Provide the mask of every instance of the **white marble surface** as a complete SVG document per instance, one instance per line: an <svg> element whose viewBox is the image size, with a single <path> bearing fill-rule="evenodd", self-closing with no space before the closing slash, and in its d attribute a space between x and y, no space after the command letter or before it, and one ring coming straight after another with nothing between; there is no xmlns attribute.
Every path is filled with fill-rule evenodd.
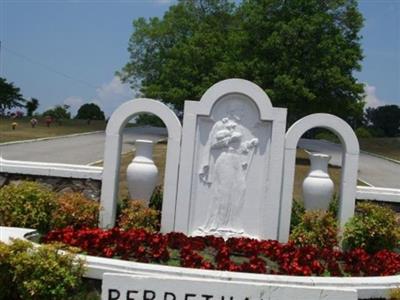
<svg viewBox="0 0 400 300"><path fill-rule="evenodd" d="M199 102L186 101L183 125L182 148L179 177L175 231L183 232L190 235L215 235L227 238L233 236L248 236L269 239L277 238L284 139L286 115L286 109L273 108L270 99L260 87L248 81L240 79L228 79L213 85L203 96Z"/></svg>
<svg viewBox="0 0 400 300"><path fill-rule="evenodd" d="M85 178L89 179L102 180L103 167L99 167L82 165L38 162L9 160L0 157L0 173L22 174L44 176L49 176L69 178L78 178L80 179Z"/></svg>
<svg viewBox="0 0 400 300"><path fill-rule="evenodd" d="M150 277L146 276L107 273L103 275L102 294L102 300L133 299L160 300L265 300L290 300L294 299L301 300L357 300L357 291L353 289L324 288L316 287L301 287L294 285L285 285L261 283L242 283L223 280L192 279L182 278L170 278L154 276Z"/></svg>
<svg viewBox="0 0 400 300"><path fill-rule="evenodd" d="M22 228L12 227L8 227L0 226L0 241L5 243L9 243L12 239L25 239L25 235L31 233L35 232L37 230L32 229Z"/></svg>
<svg viewBox="0 0 400 300"><path fill-rule="evenodd" d="M124 103L116 109L112 115L107 125L104 155L104 167L101 196L100 226L104 228L113 227L115 222L119 180L120 152L121 154L122 133L125 126L130 119L140 113L149 113L158 116L164 123L168 131L168 146L167 150L165 172L161 229L164 232L172 231L174 227L176 198L181 138L181 124L174 112L167 106L161 102L152 99L138 98Z"/></svg>
<svg viewBox="0 0 400 300"><path fill-rule="evenodd" d="M333 115L321 113L317 113L304 117L293 124L288 130L285 137L285 147L284 162L281 205L279 227L279 241L286 242L289 236L292 203L293 199L293 189L295 168L296 150L299 141L304 133L313 128L324 128L330 130L338 136L343 146L343 160L340 186L339 209L338 217L341 229L343 229L345 224L354 214L357 184L357 179L359 152L359 145L357 137L351 127L343 120Z"/></svg>

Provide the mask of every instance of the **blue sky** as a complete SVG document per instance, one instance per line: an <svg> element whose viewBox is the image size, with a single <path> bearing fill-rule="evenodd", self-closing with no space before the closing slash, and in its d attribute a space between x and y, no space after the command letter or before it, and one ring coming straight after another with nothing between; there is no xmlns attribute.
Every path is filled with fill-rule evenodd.
<svg viewBox="0 0 400 300"><path fill-rule="evenodd" d="M88 102L97 102L108 115L122 102L133 98L134 94L128 86L122 84L114 75L128 60L127 46L132 30L132 20L141 17L162 16L175 1L160 0L34 0L0 0L0 38L2 45L0 68L0 76L5 77L20 87L25 97L37 97L40 101L39 112L58 104L70 104L73 112L82 104ZM365 25L362 31L363 38L362 45L365 57L362 63L363 70L355 75L360 81L366 83L367 102L372 106L387 104L400 104L400 0L360 0L360 9L365 18Z"/></svg>

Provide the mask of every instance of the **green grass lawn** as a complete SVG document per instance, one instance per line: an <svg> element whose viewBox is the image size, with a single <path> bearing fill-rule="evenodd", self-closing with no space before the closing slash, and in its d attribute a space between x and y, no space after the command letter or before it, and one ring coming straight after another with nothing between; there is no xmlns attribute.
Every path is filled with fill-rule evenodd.
<svg viewBox="0 0 400 300"><path fill-rule="evenodd" d="M385 156L396 160L400 160L400 138L370 138L366 139L359 139L360 146L361 150Z"/></svg>
<svg viewBox="0 0 400 300"><path fill-rule="evenodd" d="M25 118L14 120L10 119L0 118L0 143L5 142L16 141L23 140L57 136L101 130L105 129L106 125L105 121L92 121L90 125L88 125L86 120L65 120L60 123L54 122L48 128L43 119L38 119L39 123L33 129L30 124L30 118ZM13 121L17 123L16 129L12 130L12 125Z"/></svg>

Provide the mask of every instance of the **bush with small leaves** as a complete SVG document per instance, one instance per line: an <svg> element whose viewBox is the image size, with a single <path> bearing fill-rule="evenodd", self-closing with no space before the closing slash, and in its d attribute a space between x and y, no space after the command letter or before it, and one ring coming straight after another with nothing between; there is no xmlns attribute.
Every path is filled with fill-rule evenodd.
<svg viewBox="0 0 400 300"><path fill-rule="evenodd" d="M355 135L356 133L357 138L371 138L372 136L371 132L366 128L364 127L360 127L355 130Z"/></svg>
<svg viewBox="0 0 400 300"><path fill-rule="evenodd" d="M331 200L328 207L328 212L330 212L336 219L338 214L339 208L339 197L335 194Z"/></svg>
<svg viewBox="0 0 400 300"><path fill-rule="evenodd" d="M300 200L293 199L292 206L291 214L291 218L290 229L292 230L299 224L300 224L303 214L304 216L305 210L303 202L299 201Z"/></svg>
<svg viewBox="0 0 400 300"><path fill-rule="evenodd" d="M389 299L392 300L400 300L400 288L396 288L398 289L392 289L389 294Z"/></svg>
<svg viewBox="0 0 400 300"><path fill-rule="evenodd" d="M338 228L337 223L335 219L331 213L317 210L312 211L306 211L302 218L300 223L294 228L290 236L290 240L292 241L297 245L302 247L305 246L310 246L310 245L321 248L332 248L338 245Z"/></svg>
<svg viewBox="0 0 400 300"><path fill-rule="evenodd" d="M154 191L150 199L149 207L150 207L159 211L163 210L162 209L163 191L163 190L162 186L157 186Z"/></svg>
<svg viewBox="0 0 400 300"><path fill-rule="evenodd" d="M159 222L159 211L151 208L147 207L144 201L138 200L129 200L125 207L122 209L119 220L118 226L126 230L131 229L142 228L150 232L154 232L158 230L160 225Z"/></svg>
<svg viewBox="0 0 400 300"><path fill-rule="evenodd" d="M360 248L364 248L368 253L373 253L383 249L393 250L398 244L400 239L400 230L396 221L396 215L394 211L387 207L369 202L360 202L356 208L356 213L345 226L342 245L345 250Z"/></svg>
<svg viewBox="0 0 400 300"><path fill-rule="evenodd" d="M23 182L17 185L12 184L5 186L0 189L0 225L7 226L30 228L36 229L40 232L47 232L50 228L51 215L53 211L57 206L56 197L53 192L38 183L32 182Z"/></svg>
<svg viewBox="0 0 400 300"><path fill-rule="evenodd" d="M75 255L66 253L60 254L55 245L45 245L37 248L27 241L15 240L9 245L0 242L0 267L1 271L0 280L0 300L18 300L22 299L41 300L70 299L70 297L78 291L81 285L84 268L83 262L75 257Z"/></svg>
<svg viewBox="0 0 400 300"><path fill-rule="evenodd" d="M97 227L98 223L98 219L100 206L98 202L88 199L81 193L63 193L58 196L57 201L58 206L57 207L52 214L51 225L52 229L65 227L68 226L72 226L75 228L90 227L88 228Z"/></svg>

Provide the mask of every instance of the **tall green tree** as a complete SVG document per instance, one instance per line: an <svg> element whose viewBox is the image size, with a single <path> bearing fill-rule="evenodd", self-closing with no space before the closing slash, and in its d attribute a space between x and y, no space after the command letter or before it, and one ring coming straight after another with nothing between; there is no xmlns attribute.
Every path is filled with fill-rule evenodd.
<svg viewBox="0 0 400 300"><path fill-rule="evenodd" d="M353 0L290 0L286 1L270 0L244 0L239 12L243 20L242 27L246 33L242 52L246 62L246 76L266 89L275 105L287 107L292 121L305 115L316 112L326 112L335 114L346 119L355 119L362 120L363 112L363 85L356 80L353 73L361 68L360 63L362 56L359 33L363 23L363 18L357 8L357 2Z"/></svg>
<svg viewBox="0 0 400 300"><path fill-rule="evenodd" d="M0 78L0 113L5 113L3 112L7 109L11 109L15 107L22 107L25 101L20 91L20 88L16 87L15 87L13 83L9 83L5 78Z"/></svg>
<svg viewBox="0 0 400 300"><path fill-rule="evenodd" d="M71 114L68 110L70 106L65 104L63 105L57 105L53 108L49 109L44 112L43 111L43 116L49 116L56 120L60 121L64 119L69 119L71 118Z"/></svg>
<svg viewBox="0 0 400 300"><path fill-rule="evenodd" d="M236 54L237 50L233 45L237 43L231 39L236 37L230 34L235 26L236 21L235 6L227 0L182 0L176 5L171 7L162 19L154 18L147 20L141 18L133 21L134 31L129 42L130 60L119 74L124 82L130 82L133 87L139 86L142 93L147 97L159 99L174 104L175 108L179 110L183 109L183 101L189 99L198 100L206 89L218 81L235 75Z"/></svg>
<svg viewBox="0 0 400 300"><path fill-rule="evenodd" d="M25 107L27 111L27 116L30 117L31 117L33 113L39 106L39 100L35 98L31 98L31 100L30 100L25 103Z"/></svg>
<svg viewBox="0 0 400 300"><path fill-rule="evenodd" d="M99 106L94 103L86 103L81 106L78 110L77 114L75 118L77 119L96 120L104 120L105 118L104 112L101 110Z"/></svg>
<svg viewBox="0 0 400 300"><path fill-rule="evenodd" d="M319 112L328 112L353 121L362 119L363 109L363 85L358 83L353 73L360 68L362 53L359 33L364 21L354 0L245 0L236 7L232 2L225 0L180 0L176 5L171 7L162 19L154 18L149 20L141 19L134 21L134 30L129 43L130 60L120 73L122 80L139 86L144 96L161 99L174 104L178 109L182 109L184 99L198 100L205 90L218 81L231 77L238 77L253 81L262 87L269 95L274 105L288 107L290 122L310 113Z"/></svg>
<svg viewBox="0 0 400 300"><path fill-rule="evenodd" d="M385 136L392 137L400 135L400 107L397 105L386 105L384 106L380 106L376 108L367 108L365 116L366 116L367 122L371 125L373 129L377 130L377 132L381 132Z"/></svg>

